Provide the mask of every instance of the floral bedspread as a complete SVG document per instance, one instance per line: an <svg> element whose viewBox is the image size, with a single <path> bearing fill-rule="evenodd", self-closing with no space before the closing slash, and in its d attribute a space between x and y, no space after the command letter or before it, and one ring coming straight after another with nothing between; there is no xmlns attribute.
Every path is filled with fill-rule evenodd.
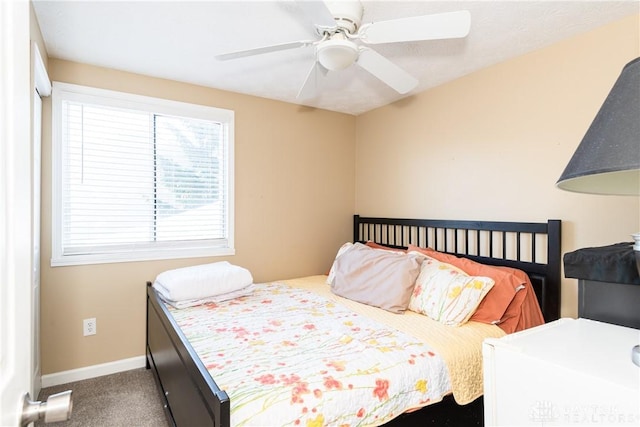
<svg viewBox="0 0 640 427"><path fill-rule="evenodd" d="M279 283L259 284L251 295L220 303L213 303L182 309L168 308L216 382L230 397L232 426L373 426L382 424L408 410L439 401L451 390L445 362L426 344L402 332L392 329L311 292Z"/></svg>

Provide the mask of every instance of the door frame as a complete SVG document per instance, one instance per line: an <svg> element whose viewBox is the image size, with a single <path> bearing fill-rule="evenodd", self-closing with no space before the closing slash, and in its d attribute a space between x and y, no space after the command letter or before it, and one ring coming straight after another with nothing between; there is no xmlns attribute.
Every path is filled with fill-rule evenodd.
<svg viewBox="0 0 640 427"><path fill-rule="evenodd" d="M41 273L41 229L40 225L41 217L41 162L42 130L42 98L51 96L52 86L36 41L31 41L33 86L32 123L32 145L33 149L32 156L32 228L33 250L32 257L33 261L31 282L32 292L31 297L32 315L32 362L33 384L31 390L32 399L36 399L42 387L40 345L40 305L41 285L40 281Z"/></svg>

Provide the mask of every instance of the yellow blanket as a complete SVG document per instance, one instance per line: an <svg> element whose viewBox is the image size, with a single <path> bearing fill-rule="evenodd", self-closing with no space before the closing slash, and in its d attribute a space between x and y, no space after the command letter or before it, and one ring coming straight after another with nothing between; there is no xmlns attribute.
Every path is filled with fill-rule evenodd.
<svg viewBox="0 0 640 427"><path fill-rule="evenodd" d="M333 301L344 305L356 312L374 319L426 342L434 348L445 361L448 368L454 397L458 404L468 404L483 394L482 343L484 339L489 337L496 338L504 336L505 332L497 326L474 322L470 322L458 327L446 326L423 315L408 310L403 314L396 314L371 306L363 304L337 296L331 292L330 286L326 284L326 275L321 275L280 281L291 286L311 291Z"/></svg>

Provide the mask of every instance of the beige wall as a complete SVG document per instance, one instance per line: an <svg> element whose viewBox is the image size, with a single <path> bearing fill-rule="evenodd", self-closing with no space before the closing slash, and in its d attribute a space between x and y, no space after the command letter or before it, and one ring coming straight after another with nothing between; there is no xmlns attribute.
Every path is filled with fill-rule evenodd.
<svg viewBox="0 0 640 427"><path fill-rule="evenodd" d="M145 335L145 282L166 269L225 259L249 268L257 282L322 273L327 270L337 247L351 237L354 206L355 116L300 107L295 105L58 60L49 59L49 72L51 80L73 83L235 110L235 237L236 255L232 257L109 264L51 268L51 102L46 102L44 111L42 233L42 373L47 374L143 355ZM82 336L82 318L97 318L97 336Z"/></svg>
<svg viewBox="0 0 640 427"><path fill-rule="evenodd" d="M357 117L356 162L356 211L363 215L457 219L542 221L560 218L563 222L563 253L583 247L604 245L631 240L629 234L640 230L640 200L636 197L600 196L570 193L556 189L555 184L625 64L639 55L639 16L633 16L602 28L472 74L453 82ZM562 316L577 316L577 280L563 278Z"/></svg>
<svg viewBox="0 0 640 427"><path fill-rule="evenodd" d="M629 239L629 233L640 230L640 199L583 195L556 190L555 183L626 61L640 55L638 17L633 17L486 70L358 117L305 108L258 98L52 59L49 64L50 79L232 109L236 112L236 257L223 258L251 269L257 282L325 272L337 247L351 236L351 215L355 212L365 215L440 218L543 221L549 218L563 219L563 252L591 245L603 245ZM143 355L144 351L145 282L166 269L217 260L196 259L50 268L51 202L51 115L50 102L44 104L42 232L42 373L47 374ZM562 315L576 315L576 282L569 279L563 281ZM82 318L97 317L98 335L82 337Z"/></svg>

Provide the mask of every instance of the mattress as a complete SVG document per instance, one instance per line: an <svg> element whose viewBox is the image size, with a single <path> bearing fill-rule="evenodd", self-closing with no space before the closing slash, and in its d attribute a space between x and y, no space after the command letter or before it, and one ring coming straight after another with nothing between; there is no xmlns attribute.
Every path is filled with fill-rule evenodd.
<svg viewBox="0 0 640 427"><path fill-rule="evenodd" d="M458 403L469 403L482 393L481 343L484 337L500 337L505 334L496 326L472 323L457 328L447 327L418 314L410 312L399 315L332 295L324 275L257 285L251 295L219 303L213 303L182 309L167 307L216 383L229 394L231 402L231 424L235 426L252 425L380 425L407 411L437 402L452 391Z"/></svg>
<svg viewBox="0 0 640 427"><path fill-rule="evenodd" d="M322 296L332 301L343 305L354 311L414 337L429 344L444 360L449 372L452 392L457 404L468 404L483 394L482 350L482 343L486 337L499 338L507 334L497 326L478 322L470 321L460 326L447 326L435 321L424 315L407 310L401 315L393 313L337 296L331 292L330 286L326 284L327 276L323 275L313 276L282 281L291 286L309 290Z"/></svg>

